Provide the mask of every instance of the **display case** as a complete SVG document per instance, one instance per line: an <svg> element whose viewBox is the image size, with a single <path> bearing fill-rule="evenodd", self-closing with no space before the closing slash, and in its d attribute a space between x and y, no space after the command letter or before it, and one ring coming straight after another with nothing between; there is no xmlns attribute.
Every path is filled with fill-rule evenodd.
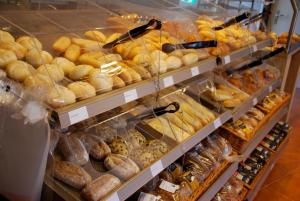
<svg viewBox="0 0 300 201"><path fill-rule="evenodd" d="M48 139L40 139L40 145L35 147L42 153L48 153L48 163L45 171L45 154L30 163L40 174L36 177L39 182L38 188L34 186L34 191L26 190L30 184L20 182L20 189L14 188L8 180L0 180L0 194L10 199L17 199L18 193L25 189L29 197L39 199L43 179L45 192L42 199L51 201L51 194L66 200L122 200L131 199L133 194L140 196L140 190L145 185L166 173L164 169L170 169L175 161L181 161L187 156L190 160L188 164L201 167L210 170L204 179L199 177L198 191L192 183L174 181L183 191L178 193L176 188L171 196L176 200L211 200L233 174L243 156L248 156L271 128L287 113L288 98L273 111L264 111L268 118L257 128L252 127L251 137L246 138L230 133L226 136L214 131L221 127L232 125L241 118L246 121L252 107L259 105L264 109L275 95L270 98L270 93L280 88L284 89L291 68L279 66L272 60L285 50L289 49L288 45L277 46L277 34L267 31L264 18L265 12L231 2L227 4L213 1L198 1L194 4L182 1L90 0L77 1L37 1L13 3L0 3L0 44L1 92L6 97L16 85L19 89L14 93L19 97L25 96L39 103L30 109L34 112L23 113L23 122L30 123L15 128L12 135L4 141L6 150L14 142L16 148L20 142L13 137L30 129L35 129ZM219 153L218 160L211 156L214 149L220 149L214 144L222 145L226 154ZM14 166L7 175L13 174L22 167L14 156ZM50 124L51 130L41 130L38 121L48 122L43 126ZM228 153L233 147L241 156L230 157ZM247 141L241 150L235 145L242 140ZM30 146L31 135L24 143L24 147ZM26 104L19 106L18 111L27 108ZM36 115L36 111L44 111L43 115ZM3 118L11 117L9 113L4 113ZM194 163L197 158L201 160L198 165ZM235 142L232 136L239 138ZM167 186L172 184L157 184ZM7 132L2 128L1 133Z"/></svg>

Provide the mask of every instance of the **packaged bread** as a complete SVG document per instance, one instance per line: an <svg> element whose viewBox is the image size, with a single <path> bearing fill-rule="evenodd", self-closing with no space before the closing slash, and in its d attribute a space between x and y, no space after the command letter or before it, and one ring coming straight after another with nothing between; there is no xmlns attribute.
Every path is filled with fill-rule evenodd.
<svg viewBox="0 0 300 201"><path fill-rule="evenodd" d="M38 51L42 51L42 45L41 43L37 38L28 36L24 36L20 37L15 41L20 44L25 48L27 49L27 51L34 49L34 50Z"/></svg>
<svg viewBox="0 0 300 201"><path fill-rule="evenodd" d="M50 78L56 82L58 82L64 79L64 73L63 69L58 66L59 65L53 64L46 64L39 66L37 69L38 72L45 75L50 77Z"/></svg>
<svg viewBox="0 0 300 201"><path fill-rule="evenodd" d="M31 64L32 66L37 67L44 64L48 64L52 62L53 58L51 54L49 52L45 51L40 51L36 49L32 49L28 51L27 50L25 57L27 62Z"/></svg>
<svg viewBox="0 0 300 201"><path fill-rule="evenodd" d="M102 32L95 30L89 30L91 31L86 31L84 34L84 36L92 40L98 41L104 43L106 42L106 37Z"/></svg>
<svg viewBox="0 0 300 201"><path fill-rule="evenodd" d="M80 166L67 161L55 161L54 168L54 177L59 180L73 187L74 188L79 189L79 190L83 188L89 183L93 180L92 179L90 175L81 167Z"/></svg>
<svg viewBox="0 0 300 201"><path fill-rule="evenodd" d="M65 87L60 85L55 84L50 87L49 88L47 92L46 99L47 103L52 106L52 107L57 108L71 104L76 102L76 97L75 95L72 91Z"/></svg>
<svg viewBox="0 0 300 201"><path fill-rule="evenodd" d="M82 193L83 197L89 201L99 201L116 188L121 185L121 181L116 177L110 174L104 174L96 179L90 183L83 189Z"/></svg>
<svg viewBox="0 0 300 201"><path fill-rule="evenodd" d="M25 62L21 61L17 60L19 61L14 61L10 63L6 66L6 71L8 76L14 80L21 82L22 82L33 73L30 72L32 72L30 68L34 68L29 64Z"/></svg>
<svg viewBox="0 0 300 201"><path fill-rule="evenodd" d="M65 36L62 36L60 37L53 43L52 48L56 51L61 52L65 52L67 49L71 44L71 40L70 38Z"/></svg>
<svg viewBox="0 0 300 201"><path fill-rule="evenodd" d="M64 57L73 62L75 62L78 58L80 55L80 46L79 46L75 44L71 44L66 50L64 54Z"/></svg>
<svg viewBox="0 0 300 201"><path fill-rule="evenodd" d="M105 167L113 174L122 180L126 180L125 181L129 179L140 171L139 167L137 165L134 161L127 157L122 155L116 154L112 154L108 156L107 156L104 162Z"/></svg>
<svg viewBox="0 0 300 201"><path fill-rule="evenodd" d="M14 52L10 50L8 50L0 49L0 68L5 68L9 63L17 60L17 58Z"/></svg>
<svg viewBox="0 0 300 201"><path fill-rule="evenodd" d="M89 159L88 153L87 152L83 144L77 137L71 136L65 136L61 137L58 143L58 148L61 153L62 153L63 157L65 160L73 163L79 165L83 165L87 163Z"/></svg>
<svg viewBox="0 0 300 201"><path fill-rule="evenodd" d="M4 43L0 43L0 49L4 49L13 51L19 60L20 59L24 58L25 55L27 50L23 46L18 43L14 42L2 42Z"/></svg>
<svg viewBox="0 0 300 201"><path fill-rule="evenodd" d="M92 97L96 95L96 91L94 87L90 84L86 82L80 81L75 82L71 83L66 87L74 93L77 99L81 100L86 99L90 97Z"/></svg>
<svg viewBox="0 0 300 201"><path fill-rule="evenodd" d="M90 72L94 70L93 66L84 64L85 65L78 65L74 67L76 68L72 68L74 69L69 73L69 78L71 78L73 80L80 80L86 78L87 78L90 73Z"/></svg>
<svg viewBox="0 0 300 201"><path fill-rule="evenodd" d="M95 89L101 93L109 91L111 91L113 86L113 81L112 77L108 74L107 73L103 73L99 70L98 69L96 70L92 70L89 75L88 79L89 83L95 87Z"/></svg>
<svg viewBox="0 0 300 201"><path fill-rule="evenodd" d="M67 76L69 75L71 71L75 68L75 64L67 59L63 57L57 57L53 59L51 63L56 65L60 67L64 72L64 75Z"/></svg>
<svg viewBox="0 0 300 201"><path fill-rule="evenodd" d="M13 36L8 32L1 30L0 31L0 43L13 42L15 42L15 40Z"/></svg>
<svg viewBox="0 0 300 201"><path fill-rule="evenodd" d="M117 75L113 75L115 76L112 76L113 82L113 89L116 89L121 88L126 86L125 82L119 77Z"/></svg>

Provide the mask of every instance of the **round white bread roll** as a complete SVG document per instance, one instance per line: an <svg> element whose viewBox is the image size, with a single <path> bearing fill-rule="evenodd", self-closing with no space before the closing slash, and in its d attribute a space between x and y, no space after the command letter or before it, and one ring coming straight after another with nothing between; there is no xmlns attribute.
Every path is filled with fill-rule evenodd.
<svg viewBox="0 0 300 201"><path fill-rule="evenodd" d="M18 59L22 59L25 55L27 50L23 46L18 43L14 42L2 42L4 43L0 43L0 48L3 49L9 50L13 51L16 55Z"/></svg>
<svg viewBox="0 0 300 201"><path fill-rule="evenodd" d="M82 64L84 65L79 65L75 66L75 67L69 74L69 78L71 78L73 80L79 80L84 78L88 76L90 72L94 69L94 67L90 65L88 65Z"/></svg>
<svg viewBox="0 0 300 201"><path fill-rule="evenodd" d="M20 44L25 48L28 50L34 49L37 50L41 51L42 49L42 45L40 41L36 38L27 36L24 36L20 37L15 41Z"/></svg>
<svg viewBox="0 0 300 201"><path fill-rule="evenodd" d="M22 61L14 61L10 63L9 63L6 68L6 73L7 71L8 76L14 80L21 82L22 82L28 77L31 75L31 70L29 69L34 67L29 66L31 65L27 63Z"/></svg>
<svg viewBox="0 0 300 201"><path fill-rule="evenodd" d="M179 57L179 58L183 57L184 53L183 55L183 51L178 49L179 50L175 50L168 55Z"/></svg>
<svg viewBox="0 0 300 201"><path fill-rule="evenodd" d="M150 73L153 75L161 74L166 72L168 68L168 65L166 61L165 60L161 60L157 59L158 60L152 60L151 65L149 67Z"/></svg>
<svg viewBox="0 0 300 201"><path fill-rule="evenodd" d="M113 80L111 76L109 74L103 73L100 70L96 69L98 70L93 70L89 75L89 83L95 87L95 89L101 93L104 92L111 91L113 86Z"/></svg>
<svg viewBox="0 0 300 201"><path fill-rule="evenodd" d="M152 60L150 56L148 55L150 54L141 53L139 54L137 54L133 59L133 61L137 64L147 64L151 63Z"/></svg>
<svg viewBox="0 0 300 201"><path fill-rule="evenodd" d="M64 76L64 72L58 65L54 64L44 64L37 68L37 71L40 73L50 77L53 81L58 82L62 80L63 80Z"/></svg>
<svg viewBox="0 0 300 201"><path fill-rule="evenodd" d="M26 57L26 61L35 67L37 67L44 64L48 64L52 62L53 58L51 54L45 51L39 51L35 49L28 50L25 56Z"/></svg>
<svg viewBox="0 0 300 201"><path fill-rule="evenodd" d="M158 60L156 59L164 60L169 56L165 53L159 50L155 50L151 52L151 55L150 55L153 60Z"/></svg>
<svg viewBox="0 0 300 201"><path fill-rule="evenodd" d="M36 73L36 74L28 76L24 81L23 83L25 87L31 89L33 91L35 89L40 88L44 88L46 89L50 87L53 83L53 82L49 77L39 73Z"/></svg>
<svg viewBox="0 0 300 201"><path fill-rule="evenodd" d="M68 85L67 88L72 91L75 95L77 99L82 100L87 98L92 97L96 95L96 91L94 87L90 84L86 82L78 81L76 82L74 82Z"/></svg>
<svg viewBox="0 0 300 201"><path fill-rule="evenodd" d="M76 97L74 93L72 91L65 87L60 85L54 85L54 86L50 88L47 94L47 103L53 107L56 108L75 103L76 99Z"/></svg>
<svg viewBox="0 0 300 201"><path fill-rule="evenodd" d="M186 66L188 66L197 62L199 58L197 54L195 53L189 53L185 55L182 57L183 64Z"/></svg>
<svg viewBox="0 0 300 201"><path fill-rule="evenodd" d="M16 61L17 59L17 58L14 52L9 50L0 49L0 68L5 68L7 64L8 64L13 61Z"/></svg>
<svg viewBox="0 0 300 201"><path fill-rule="evenodd" d="M56 57L52 62L52 64L56 64L58 66L63 69L65 75L67 76L71 73L70 72L74 70L75 66L75 64L67 59L63 57Z"/></svg>
<svg viewBox="0 0 300 201"><path fill-rule="evenodd" d="M0 43L13 42L15 42L15 40L13 36L8 32L0 30Z"/></svg>
<svg viewBox="0 0 300 201"><path fill-rule="evenodd" d="M182 66L182 62L181 59L177 58L179 57L173 56L169 56L166 60L168 66L168 70L171 70L179 68Z"/></svg>

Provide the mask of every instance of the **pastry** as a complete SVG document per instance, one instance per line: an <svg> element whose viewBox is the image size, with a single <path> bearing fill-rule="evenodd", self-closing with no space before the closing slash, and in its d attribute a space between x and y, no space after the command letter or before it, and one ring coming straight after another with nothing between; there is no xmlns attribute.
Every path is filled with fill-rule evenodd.
<svg viewBox="0 0 300 201"><path fill-rule="evenodd" d="M140 73L141 78L143 79L147 79L151 78L151 74L150 73L144 66L140 65L130 65L131 68L135 70L139 75Z"/></svg>
<svg viewBox="0 0 300 201"><path fill-rule="evenodd" d="M42 51L42 45L40 41L36 38L27 36L24 36L20 37L15 41L20 44L25 48L27 49L27 51L34 49L34 50L38 51Z"/></svg>
<svg viewBox="0 0 300 201"><path fill-rule="evenodd" d="M212 90L210 94L212 98L216 101L223 101L231 99L233 99L233 96L228 92L224 90L218 89L217 89L213 91Z"/></svg>
<svg viewBox="0 0 300 201"><path fill-rule="evenodd" d="M140 53L142 54L138 54L133 58L133 62L135 62L137 64L150 64L152 60L150 56L148 55L150 54Z"/></svg>
<svg viewBox="0 0 300 201"><path fill-rule="evenodd" d="M78 60L81 64L85 64L90 65L96 68L98 68L103 64L95 58L94 58L90 56L89 57L89 53L86 53L81 55L80 56L78 59Z"/></svg>
<svg viewBox="0 0 300 201"><path fill-rule="evenodd" d="M97 42L92 40L80 38L72 38L71 40L72 44L75 44L81 47L85 47L86 45L93 44L97 44Z"/></svg>
<svg viewBox="0 0 300 201"><path fill-rule="evenodd" d="M236 107L241 104L241 100L236 98L234 99L224 100L224 101L223 103L224 107L231 108Z"/></svg>
<svg viewBox="0 0 300 201"><path fill-rule="evenodd" d="M90 72L88 79L89 83L95 87L95 89L101 93L109 91L111 91L113 86L113 80L111 76L105 73L103 73L99 70L94 70Z"/></svg>
<svg viewBox="0 0 300 201"><path fill-rule="evenodd" d="M120 154L126 156L129 154L128 148L127 146L127 142L123 139L120 137L114 137L109 145L110 149L111 149L112 153L116 154Z"/></svg>
<svg viewBox="0 0 300 201"><path fill-rule="evenodd" d="M88 83L86 82L80 81L76 81L78 82L74 82L68 85L67 88L72 91L75 95L77 99L81 100L86 99L90 97L92 97L96 95L96 91L94 87Z"/></svg>
<svg viewBox="0 0 300 201"><path fill-rule="evenodd" d="M55 178L73 187L74 188L79 189L79 190L86 186L86 185L92 181L92 179L91 177L84 169L77 165L70 162L64 161L55 161L54 168L54 178Z"/></svg>
<svg viewBox="0 0 300 201"><path fill-rule="evenodd" d="M77 138L73 136L64 136L62 137L61 137L58 143L58 148L59 150L62 154L65 160L66 160L75 164L79 165L83 165L87 163L89 159L88 154L82 142Z"/></svg>
<svg viewBox="0 0 300 201"><path fill-rule="evenodd" d="M90 39L93 40L98 41L104 43L106 42L106 37L102 32L95 30L89 30L91 31L87 31L84 33L84 37L85 36Z"/></svg>
<svg viewBox="0 0 300 201"><path fill-rule="evenodd" d="M71 40L70 38L65 36L62 36L60 37L56 40L52 46L52 48L56 51L61 52L65 52L67 49L71 44Z"/></svg>
<svg viewBox="0 0 300 201"><path fill-rule="evenodd" d="M138 82L142 80L141 75L138 73L133 69L129 67L124 68L127 70L130 75L132 79L133 84L134 83Z"/></svg>
<svg viewBox="0 0 300 201"><path fill-rule="evenodd" d="M160 60L158 59L163 60L167 59L168 55L165 53L159 50L155 50L153 51L152 51L150 55L153 61L154 60Z"/></svg>
<svg viewBox="0 0 300 201"><path fill-rule="evenodd" d="M59 85L55 85L51 87L47 93L47 103L53 107L56 108L75 103L76 99L76 97L74 93L67 88Z"/></svg>
<svg viewBox="0 0 300 201"><path fill-rule="evenodd" d="M56 82L58 82L64 79L64 73L63 69L58 66L59 65L51 64L46 64L39 66L37 69L38 72L45 75L50 77L50 78Z"/></svg>
<svg viewBox="0 0 300 201"><path fill-rule="evenodd" d="M121 88L126 86L125 82L119 77L117 75L113 75L115 76L112 76L113 82L113 89L116 89Z"/></svg>
<svg viewBox="0 0 300 201"><path fill-rule="evenodd" d="M30 68L34 68L27 63L22 61L14 61L10 63L9 63L6 68L7 75L11 78L17 81L22 82L28 77L31 75L31 71Z"/></svg>
<svg viewBox="0 0 300 201"><path fill-rule="evenodd" d="M26 78L23 83L25 87L31 90L32 91L36 92L37 89L46 90L54 84L52 80L51 80L49 76L45 76L45 75L38 73L36 73L27 77ZM46 91L43 92L46 94Z"/></svg>
<svg viewBox="0 0 300 201"><path fill-rule="evenodd" d="M9 63L17 60L17 58L14 52L9 50L0 49L0 68L5 68Z"/></svg>
<svg viewBox="0 0 300 201"><path fill-rule="evenodd" d="M27 52L25 56L26 57L26 61L32 65L32 66L37 67L44 64L48 64L52 62L53 58L51 54L45 51L40 51L36 49L32 49L28 51Z"/></svg>
<svg viewBox="0 0 300 201"><path fill-rule="evenodd" d="M184 57L182 56L184 55L182 50L178 49L179 50L175 50L168 55L173 56L180 58Z"/></svg>
<svg viewBox="0 0 300 201"><path fill-rule="evenodd" d="M13 42L15 42L15 40L13 36L8 32L1 30L0 31L0 43Z"/></svg>
<svg viewBox="0 0 300 201"><path fill-rule="evenodd" d="M78 58L80 55L80 46L79 46L75 44L71 44L66 50L64 54L64 57L73 62L75 62Z"/></svg>
<svg viewBox="0 0 300 201"><path fill-rule="evenodd" d="M110 174L104 174L96 179L90 183L83 189L82 193L83 197L89 201L99 201L116 188L121 185L121 181L116 177Z"/></svg>
<svg viewBox="0 0 300 201"><path fill-rule="evenodd" d="M123 34L118 33L114 33L112 34L107 38L105 42L108 43L109 43L115 40L121 36Z"/></svg>
<svg viewBox="0 0 300 201"><path fill-rule="evenodd" d="M132 157L134 161L141 169L143 169L149 166L155 161L155 157L154 156L149 149L143 150L145 149L140 148L139 149L135 149L134 152L131 153L130 157Z"/></svg>
<svg viewBox="0 0 300 201"><path fill-rule="evenodd" d="M136 163L129 158L125 156L117 154L112 154L108 156L107 156L104 162L105 167L113 174L122 180L126 181L139 172L140 170Z"/></svg>
<svg viewBox="0 0 300 201"><path fill-rule="evenodd" d="M101 67L101 65L103 65L106 67L106 65L110 65L118 63L117 62L122 60L122 57L118 54L108 54L103 56L99 58L96 59L100 62L100 65L98 67L102 68Z"/></svg>
<svg viewBox="0 0 300 201"><path fill-rule="evenodd" d="M197 54L195 53L189 53L187 54L182 57L182 61L185 66L188 66L197 62L198 60L199 59Z"/></svg>
<svg viewBox="0 0 300 201"><path fill-rule="evenodd" d="M80 80L86 78L90 73L90 72L94 70L94 68L92 66L88 65L77 65L69 74L69 78L73 80Z"/></svg>
<svg viewBox="0 0 300 201"><path fill-rule="evenodd" d="M27 50L23 46L18 43L14 42L6 42L4 43L0 43L0 49L4 49L13 51L17 57L18 59L22 59L25 55Z"/></svg>
<svg viewBox="0 0 300 201"><path fill-rule="evenodd" d="M179 68L182 66L182 62L181 59L177 58L179 57L174 56L170 56L166 58L166 61L168 66L168 70L171 70Z"/></svg>
<svg viewBox="0 0 300 201"><path fill-rule="evenodd" d="M56 65L60 67L64 72L64 75L68 76L73 69L75 68L75 64L67 59L63 57L56 57L56 59L55 57L51 63Z"/></svg>
<svg viewBox="0 0 300 201"><path fill-rule="evenodd" d="M138 148L145 144L146 143L146 139L140 132L136 131L133 131L129 132L129 135L127 141L129 145L130 143L130 148L133 149Z"/></svg>
<svg viewBox="0 0 300 201"><path fill-rule="evenodd" d="M153 76L158 74L162 74L166 72L168 68L168 65L166 61L162 60L153 60L150 65L149 68L150 71Z"/></svg>

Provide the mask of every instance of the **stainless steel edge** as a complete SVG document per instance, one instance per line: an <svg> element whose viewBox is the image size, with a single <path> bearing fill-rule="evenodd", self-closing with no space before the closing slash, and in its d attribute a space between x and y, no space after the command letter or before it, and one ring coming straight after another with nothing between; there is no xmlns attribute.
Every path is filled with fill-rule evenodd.
<svg viewBox="0 0 300 201"><path fill-rule="evenodd" d="M234 162L236 163L231 164L225 171L210 187L198 200L199 201L208 201L212 199L219 191L225 184L228 180L234 173L237 170L238 166L238 162Z"/></svg>

